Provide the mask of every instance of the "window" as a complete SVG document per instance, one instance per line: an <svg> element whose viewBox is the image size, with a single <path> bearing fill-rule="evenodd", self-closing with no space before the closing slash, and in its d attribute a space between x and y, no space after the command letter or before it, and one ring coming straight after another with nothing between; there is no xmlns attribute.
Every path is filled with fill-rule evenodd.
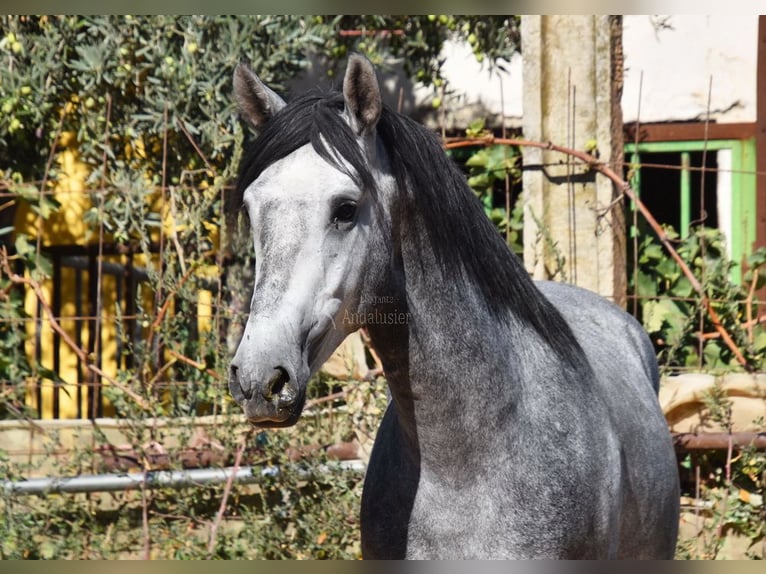
<svg viewBox="0 0 766 574"><path fill-rule="evenodd" d="M670 225L684 237L697 225L720 228L726 239L728 255L736 265L732 272L732 281L740 284L742 272L742 261L754 250L756 239L756 165L754 136L742 139L683 139L679 141L642 141L625 145L625 157L632 186L646 206L660 223ZM704 136L704 125L697 124L683 125L685 135ZM714 132L735 133L734 127L716 126ZM638 229L632 228L632 234L644 233L639 217ZM656 131L646 139L657 139L661 132ZM662 126L662 130L672 135L671 126Z"/></svg>

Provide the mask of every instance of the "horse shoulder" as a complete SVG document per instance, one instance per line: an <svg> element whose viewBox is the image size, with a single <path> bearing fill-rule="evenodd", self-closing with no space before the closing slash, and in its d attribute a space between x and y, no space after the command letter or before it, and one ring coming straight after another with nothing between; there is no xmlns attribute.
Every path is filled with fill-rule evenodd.
<svg viewBox="0 0 766 574"><path fill-rule="evenodd" d="M656 356L650 339L640 323L620 307L592 292L568 285L540 281L537 285L564 317L584 351L594 372L597 388L608 408L608 422L618 440L622 488L619 556L672 556L678 522L678 479L675 454L665 418L657 398L659 375Z"/></svg>
<svg viewBox="0 0 766 574"><path fill-rule="evenodd" d="M536 283L539 289L557 309L567 322L594 369L625 374L628 380L643 387L648 382L656 395L659 383L659 375L654 348L646 332L638 321L623 309L600 295L586 289L567 284L548 281L540 281Z"/></svg>

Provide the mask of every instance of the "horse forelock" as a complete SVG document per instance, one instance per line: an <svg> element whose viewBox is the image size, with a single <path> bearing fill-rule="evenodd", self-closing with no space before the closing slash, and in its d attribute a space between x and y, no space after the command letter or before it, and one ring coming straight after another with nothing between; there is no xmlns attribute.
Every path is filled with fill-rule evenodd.
<svg viewBox="0 0 766 574"><path fill-rule="evenodd" d="M247 148L241 161L236 185L227 206L228 213L237 212L242 208L244 194L251 183L257 179L264 170L274 163L283 159L304 145L311 144L315 151L331 165L345 173L361 188L374 188L375 181L352 131L342 116L344 103L342 95L338 92L323 93L315 91L289 102L286 106L267 121L255 139Z"/></svg>

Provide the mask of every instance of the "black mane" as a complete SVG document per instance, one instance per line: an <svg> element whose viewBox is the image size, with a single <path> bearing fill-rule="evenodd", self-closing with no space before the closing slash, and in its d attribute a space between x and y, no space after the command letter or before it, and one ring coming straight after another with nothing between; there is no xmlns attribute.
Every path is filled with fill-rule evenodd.
<svg viewBox="0 0 766 574"><path fill-rule="evenodd" d="M477 287L483 295L490 310L497 316L504 316L510 311L523 322L533 327L564 360L578 367L582 366L583 352L562 316L535 286L519 257L512 252L485 214L482 205L468 186L464 175L445 153L436 134L414 121L384 106L376 131L384 146L399 190L407 204L405 211L420 218L429 243L446 278L461 272L465 281ZM350 176L361 188L375 192L375 182L353 133L342 116L344 102L342 94L334 92L328 94L312 93L292 101L265 124L256 140L243 157L235 190L228 206L229 212L240 212L244 191L267 167L308 143L327 161ZM338 160L340 156L351 166L350 170Z"/></svg>

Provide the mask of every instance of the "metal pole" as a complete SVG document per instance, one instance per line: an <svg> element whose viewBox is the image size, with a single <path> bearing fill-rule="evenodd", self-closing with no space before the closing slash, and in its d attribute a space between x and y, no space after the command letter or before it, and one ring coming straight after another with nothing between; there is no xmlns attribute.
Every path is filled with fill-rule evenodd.
<svg viewBox="0 0 766 574"><path fill-rule="evenodd" d="M673 433L673 440L676 451L681 452L692 450L727 450L730 444L736 448L742 448L750 446L758 450L766 450L766 432L718 432L716 433Z"/></svg>
<svg viewBox="0 0 766 574"><path fill-rule="evenodd" d="M258 483L265 477L276 476L281 473L280 467L275 466L257 467L236 467L181 470L170 471L166 470L134 473L91 475L68 477L47 477L18 481L2 481L0 487L7 494L46 494L121 491L144 487L149 489L166 488L183 488L225 483L234 472L234 481L244 484ZM365 465L360 461L343 461L333 464L329 464L323 469L362 471ZM312 473L310 469L290 469L300 475L308 475Z"/></svg>

